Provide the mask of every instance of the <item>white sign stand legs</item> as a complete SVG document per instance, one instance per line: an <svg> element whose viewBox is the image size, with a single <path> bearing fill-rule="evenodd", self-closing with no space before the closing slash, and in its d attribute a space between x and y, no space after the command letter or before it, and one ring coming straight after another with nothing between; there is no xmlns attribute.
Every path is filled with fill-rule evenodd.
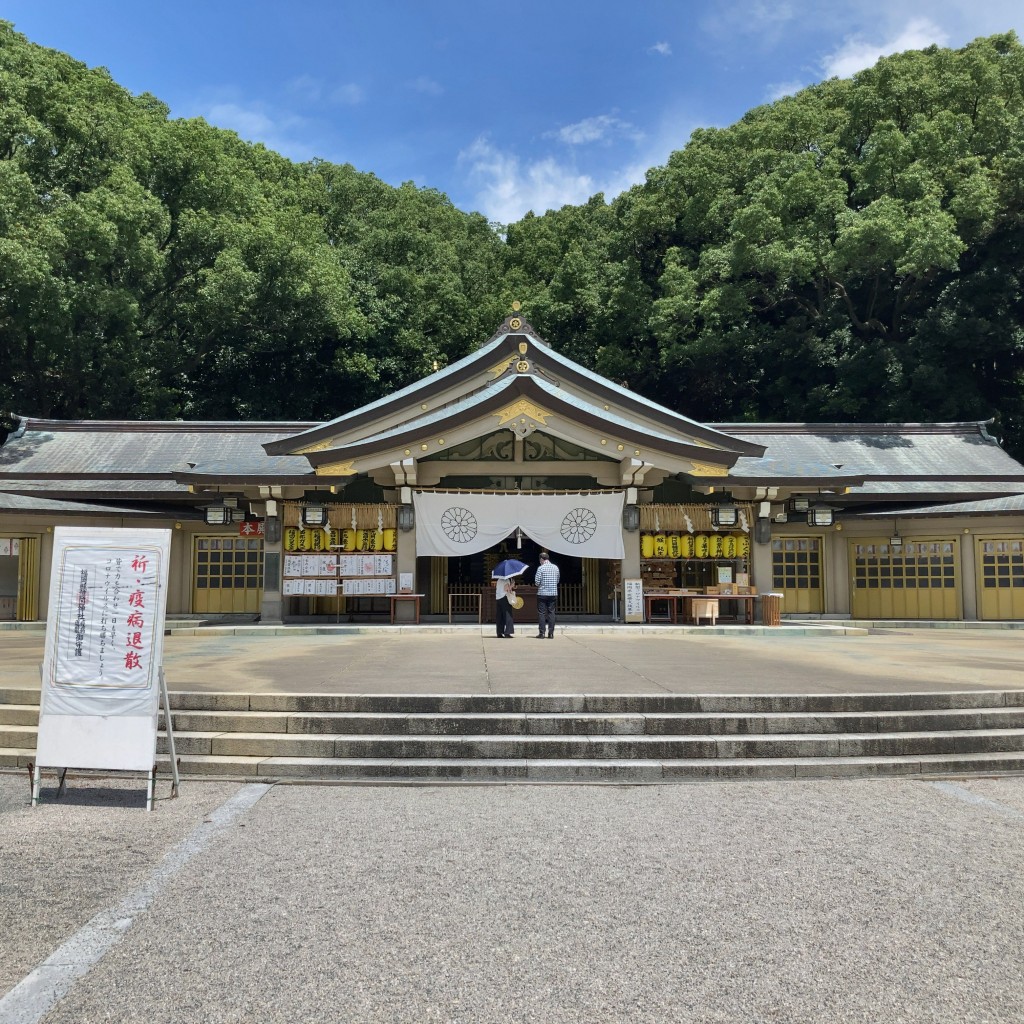
<svg viewBox="0 0 1024 1024"><path fill-rule="evenodd" d="M179 795L180 781L171 709L164 671L162 665L158 671L160 691L164 715L168 753L170 760L172 781L171 798L175 798ZM38 762L33 765L31 804L34 808L39 803L41 786L41 767ZM152 811L155 797L156 763L147 774L146 811ZM68 766L62 766L57 793L58 798L63 792Z"/></svg>
<svg viewBox="0 0 1024 1024"><path fill-rule="evenodd" d="M180 782L171 709L164 670L162 665L159 670L159 680L164 713L168 753L170 760L172 779L171 798L177 798L179 790Z"/></svg>

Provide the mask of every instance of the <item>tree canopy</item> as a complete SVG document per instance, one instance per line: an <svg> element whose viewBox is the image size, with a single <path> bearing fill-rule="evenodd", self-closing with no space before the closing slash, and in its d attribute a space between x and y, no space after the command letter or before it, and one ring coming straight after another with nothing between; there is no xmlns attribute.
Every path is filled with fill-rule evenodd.
<svg viewBox="0 0 1024 1024"><path fill-rule="evenodd" d="M699 130L641 185L607 203L603 196L501 227L459 210L441 193L408 184L395 188L350 166L317 161L297 164L199 120L174 119L154 96L129 94L104 72L31 43L0 21L0 407L38 416L225 419L326 418L348 411L458 358L489 335L516 297L545 338L572 358L694 418L716 420L879 421L995 418L1011 452L1024 456L1024 49L1012 34L980 39L959 50L932 48L890 56L848 80L832 79L749 113L729 128Z"/></svg>

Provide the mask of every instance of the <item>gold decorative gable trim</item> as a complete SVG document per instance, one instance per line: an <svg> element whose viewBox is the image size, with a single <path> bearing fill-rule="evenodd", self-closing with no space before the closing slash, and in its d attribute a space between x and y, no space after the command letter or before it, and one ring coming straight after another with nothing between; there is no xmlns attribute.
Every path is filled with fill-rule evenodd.
<svg viewBox="0 0 1024 1024"><path fill-rule="evenodd" d="M501 376L516 360L517 356L505 357L501 362L500 362L491 367L487 372L495 379Z"/></svg>
<svg viewBox="0 0 1024 1024"><path fill-rule="evenodd" d="M321 465L316 468L316 475L321 476L343 476L356 475L356 471L354 468L354 461L347 461Z"/></svg>
<svg viewBox="0 0 1024 1024"><path fill-rule="evenodd" d="M301 448L296 450L291 454L299 455L303 455L330 448L334 443L334 438L329 439Z"/></svg>
<svg viewBox="0 0 1024 1024"><path fill-rule="evenodd" d="M499 425L503 425L521 416L528 416L542 425L546 425L546 417L553 414L524 399L518 401L495 413L499 419Z"/></svg>
<svg viewBox="0 0 1024 1024"><path fill-rule="evenodd" d="M720 465L706 463L692 462L691 475L706 477L723 477L728 475L728 468Z"/></svg>

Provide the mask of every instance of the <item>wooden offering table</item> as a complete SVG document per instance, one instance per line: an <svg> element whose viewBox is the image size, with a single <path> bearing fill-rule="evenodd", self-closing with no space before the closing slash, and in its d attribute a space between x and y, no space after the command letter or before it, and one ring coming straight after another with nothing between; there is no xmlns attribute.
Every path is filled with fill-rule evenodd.
<svg viewBox="0 0 1024 1024"><path fill-rule="evenodd" d="M725 602L736 602L738 614L746 624L754 622L754 604L759 595L748 593L715 593L712 587L707 592L678 590L664 590L644 592L645 621L650 623L661 622L676 624L680 621L698 623L703 619L710 619L715 625Z"/></svg>
<svg viewBox="0 0 1024 1024"><path fill-rule="evenodd" d="M416 594L400 593L390 595L390 621L393 625L396 621L396 613L399 602L414 602L413 609L413 614L411 618L407 618L403 617L401 621L410 621L418 625L420 621L420 601L424 594Z"/></svg>

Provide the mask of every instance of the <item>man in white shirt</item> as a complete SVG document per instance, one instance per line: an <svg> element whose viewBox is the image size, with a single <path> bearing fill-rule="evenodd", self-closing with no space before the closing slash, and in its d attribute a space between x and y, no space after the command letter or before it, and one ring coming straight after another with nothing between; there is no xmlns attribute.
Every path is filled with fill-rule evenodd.
<svg viewBox="0 0 1024 1024"><path fill-rule="evenodd" d="M539 555L539 566L535 575L535 584L537 588L537 599L539 626L538 638L553 638L556 619L556 605L560 573L558 567L551 562L547 552L542 551Z"/></svg>

